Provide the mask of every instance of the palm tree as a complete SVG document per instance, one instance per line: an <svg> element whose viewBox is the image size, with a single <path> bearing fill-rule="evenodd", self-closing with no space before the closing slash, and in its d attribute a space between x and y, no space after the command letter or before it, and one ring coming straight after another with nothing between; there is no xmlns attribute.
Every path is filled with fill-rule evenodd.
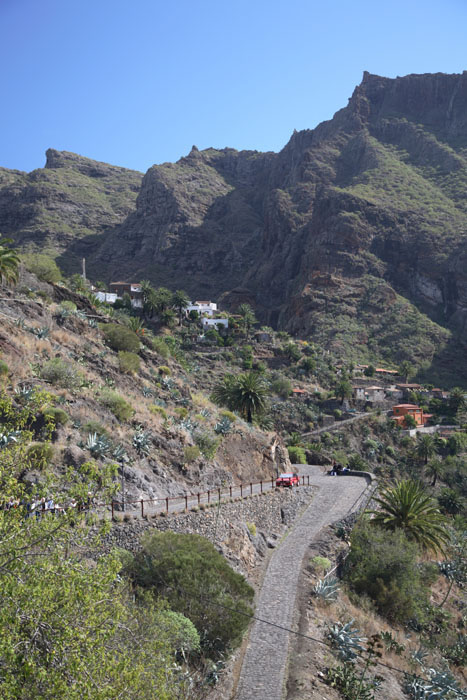
<svg viewBox="0 0 467 700"><path fill-rule="evenodd" d="M246 418L247 422L252 423L254 416L258 416L265 411L268 394L268 390L264 381L260 375L251 371L234 377L234 375L226 375L220 384L215 386L212 394L212 398L215 403L226 406L231 410L237 411Z"/></svg>
<svg viewBox="0 0 467 700"><path fill-rule="evenodd" d="M445 518L439 510L433 500L426 492L423 484L410 480L401 480L393 487L387 487L382 489L379 497L374 499L381 509L374 511L370 511L374 516L371 522L388 530L402 529L408 537L414 540L423 548L441 552L449 539Z"/></svg>
<svg viewBox="0 0 467 700"><path fill-rule="evenodd" d="M238 308L238 312L242 317L242 322L246 332L247 339L248 339L250 330L251 328L257 321L253 310L249 304L243 303Z"/></svg>
<svg viewBox="0 0 467 700"><path fill-rule="evenodd" d="M416 448L416 453L419 458L423 460L426 466L429 458L433 457L436 452L436 444L434 439L431 434L424 434L419 436Z"/></svg>
<svg viewBox="0 0 467 700"><path fill-rule="evenodd" d="M449 406L451 410L454 414L460 409L465 408L466 404L466 391L459 387L455 387L450 391L449 402Z"/></svg>
<svg viewBox="0 0 467 700"><path fill-rule="evenodd" d="M8 247L13 241L10 239L0 239L0 283L4 283L8 284L17 282L19 273L18 268L20 260L15 249Z"/></svg>
<svg viewBox="0 0 467 700"><path fill-rule="evenodd" d="M405 383L408 383L409 378L413 377L415 375L416 371L412 364L407 360L403 360L399 366L398 371L401 376L405 378Z"/></svg>
<svg viewBox="0 0 467 700"><path fill-rule="evenodd" d="M433 487L436 485L437 479L443 476L445 471L443 463L440 459L434 459L429 461L425 469L425 473L428 478L432 479L431 486Z"/></svg>
<svg viewBox="0 0 467 700"><path fill-rule="evenodd" d="M190 300L187 295L183 290L177 290L173 293L172 300L172 304L178 313L179 319L179 326L181 326L183 313L186 308L189 304Z"/></svg>

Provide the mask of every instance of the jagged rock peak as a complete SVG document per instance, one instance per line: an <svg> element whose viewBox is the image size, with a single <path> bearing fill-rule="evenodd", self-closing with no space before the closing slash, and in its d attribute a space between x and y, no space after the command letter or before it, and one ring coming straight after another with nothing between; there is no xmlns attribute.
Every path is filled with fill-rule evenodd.
<svg viewBox="0 0 467 700"><path fill-rule="evenodd" d="M71 152L65 151L60 151L50 148L46 152L46 163L45 168L49 169L70 168L91 177L104 177L109 174L138 172L123 167L111 165L103 162L93 160Z"/></svg>

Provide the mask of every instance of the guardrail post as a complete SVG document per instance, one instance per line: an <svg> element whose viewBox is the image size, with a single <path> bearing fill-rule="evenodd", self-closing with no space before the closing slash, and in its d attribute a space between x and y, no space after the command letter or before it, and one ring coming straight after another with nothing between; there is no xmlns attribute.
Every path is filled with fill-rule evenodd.
<svg viewBox="0 0 467 700"><path fill-rule="evenodd" d="M189 496L185 495L185 511L189 510L188 509L188 497Z"/></svg>
<svg viewBox="0 0 467 700"><path fill-rule="evenodd" d="M240 484L240 496L242 499L243 495L243 484Z"/></svg>
<svg viewBox="0 0 467 700"><path fill-rule="evenodd" d="M307 481L307 485L310 485L310 477L308 474Z"/></svg>
<svg viewBox="0 0 467 700"><path fill-rule="evenodd" d="M144 501L142 498L141 503L141 517L144 517Z"/></svg>
<svg viewBox="0 0 467 700"><path fill-rule="evenodd" d="M302 479L302 485L305 485L305 477L303 474Z"/></svg>
<svg viewBox="0 0 467 700"><path fill-rule="evenodd" d="M200 495L201 495L199 491L197 495L198 505L200 504Z"/></svg>
<svg viewBox="0 0 467 700"><path fill-rule="evenodd" d="M207 491L208 501L208 505L210 502L210 490Z"/></svg>
<svg viewBox="0 0 467 700"><path fill-rule="evenodd" d="M111 506L111 514L113 520L114 517L114 502L112 499Z"/></svg>
<svg viewBox="0 0 467 700"><path fill-rule="evenodd" d="M166 497L166 512L168 515L169 511L169 499L170 498Z"/></svg>
<svg viewBox="0 0 467 700"><path fill-rule="evenodd" d="M253 485L251 481L250 484L250 495L252 495L253 491L252 487Z"/></svg>
<svg viewBox="0 0 467 700"><path fill-rule="evenodd" d="M221 498L221 490L219 487L218 492L218 500L220 504Z"/></svg>
<svg viewBox="0 0 467 700"><path fill-rule="evenodd" d="M231 499L232 497L232 486L229 486L229 495Z"/></svg>
<svg viewBox="0 0 467 700"><path fill-rule="evenodd" d="M261 479L260 484L260 490L262 494L263 492L263 482Z"/></svg>

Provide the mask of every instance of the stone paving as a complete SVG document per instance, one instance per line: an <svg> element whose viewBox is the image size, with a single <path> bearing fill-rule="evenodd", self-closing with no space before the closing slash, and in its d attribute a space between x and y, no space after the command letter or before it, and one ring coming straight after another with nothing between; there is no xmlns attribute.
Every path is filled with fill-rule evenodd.
<svg viewBox="0 0 467 700"><path fill-rule="evenodd" d="M311 542L322 528L344 517L353 507L368 485L364 477L331 477L320 473L319 468L303 466L300 473L310 473L310 484L320 487L314 499L271 558L257 602L255 616L283 627L292 628L298 582L304 556ZM285 693L286 674L289 640L290 633L255 620L251 628L241 671L235 700L283 700Z"/></svg>

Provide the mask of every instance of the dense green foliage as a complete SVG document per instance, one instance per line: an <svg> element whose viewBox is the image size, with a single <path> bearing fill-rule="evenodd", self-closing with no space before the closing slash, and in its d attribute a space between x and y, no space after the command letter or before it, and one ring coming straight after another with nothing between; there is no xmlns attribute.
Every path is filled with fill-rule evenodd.
<svg viewBox="0 0 467 700"><path fill-rule="evenodd" d="M41 280L50 283L58 283L61 279L61 271L54 259L47 255L39 253L40 254L26 254L22 256L23 261L28 269L36 275Z"/></svg>
<svg viewBox="0 0 467 700"><path fill-rule="evenodd" d="M119 368L123 373L128 374L134 374L138 372L140 365L140 358L136 353L124 351L119 351L118 356L119 364Z"/></svg>
<svg viewBox="0 0 467 700"><path fill-rule="evenodd" d="M137 335L131 329L119 324L110 323L110 324L101 325L101 329L107 343L113 350L120 351L125 351L137 353L140 347L140 341Z"/></svg>
<svg viewBox="0 0 467 700"><path fill-rule="evenodd" d="M268 389L262 377L251 370L250 372L235 376L231 375L226 375L222 381L214 387L212 396L214 401L220 405L224 405L230 409L239 412L249 423L253 422L253 416L257 416L261 414L265 411L267 398L269 394Z"/></svg>
<svg viewBox="0 0 467 700"><path fill-rule="evenodd" d="M9 284L17 281L18 277L18 272L19 258L16 251L10 247L11 241L10 239L0 239L0 283L4 283Z"/></svg>
<svg viewBox="0 0 467 700"><path fill-rule="evenodd" d="M127 563L126 569L136 586L166 598L172 609L181 612L193 622L200 635L202 648L207 655L216 658L238 644L248 624L248 615L253 614L250 605L253 598L253 590L241 575L235 572L210 542L201 536L166 532L144 534L142 541L142 550Z"/></svg>
<svg viewBox="0 0 467 700"><path fill-rule="evenodd" d="M134 412L133 407L120 395L116 392L105 387L100 394L99 401L113 413L118 420L124 422L130 420Z"/></svg>

